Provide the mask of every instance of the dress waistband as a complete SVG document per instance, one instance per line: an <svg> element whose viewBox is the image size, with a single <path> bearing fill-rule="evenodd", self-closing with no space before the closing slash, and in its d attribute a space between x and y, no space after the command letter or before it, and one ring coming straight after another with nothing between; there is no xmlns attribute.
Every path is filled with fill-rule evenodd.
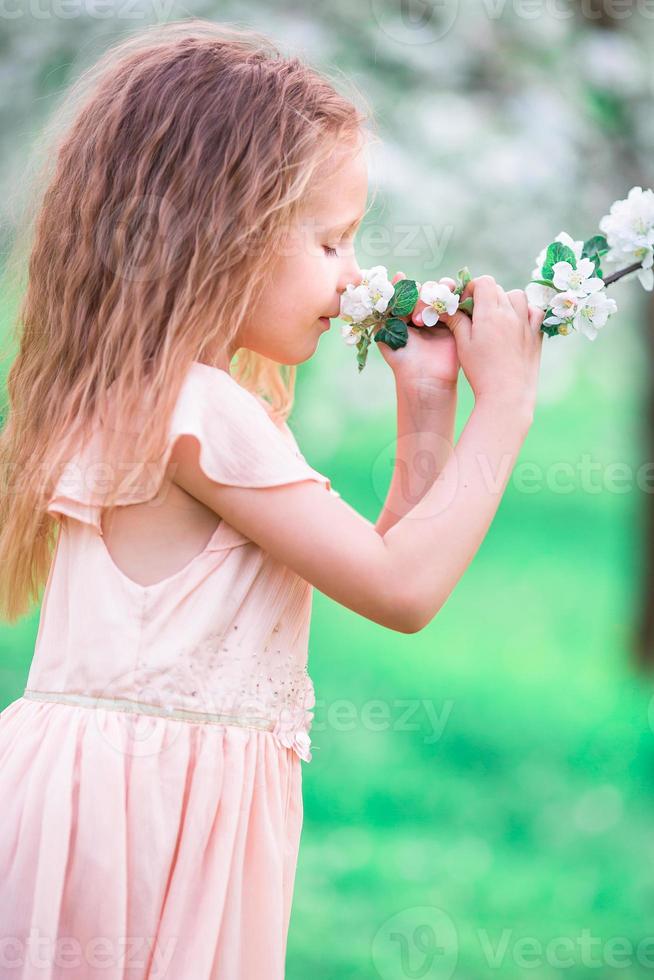
<svg viewBox="0 0 654 980"><path fill-rule="evenodd" d="M142 714L185 721L198 724L214 724L231 725L271 732L279 747L293 749L299 757L305 761L311 761L311 742L306 725L307 712L297 709L290 712L290 718L282 717L272 720L253 715L199 712L189 709L171 707L127 699L98 697L68 692L47 692L24 689L23 698L38 701L55 702L77 706L93 708L104 708L118 712Z"/></svg>
<svg viewBox="0 0 654 980"><path fill-rule="evenodd" d="M45 692L26 689L23 694L24 698L40 701L57 702L83 707L102 708L122 712L135 713L200 723L227 724L273 731L276 721L253 716L233 715L225 713L212 713L195 711L190 709L176 708L128 699L96 697L69 692Z"/></svg>

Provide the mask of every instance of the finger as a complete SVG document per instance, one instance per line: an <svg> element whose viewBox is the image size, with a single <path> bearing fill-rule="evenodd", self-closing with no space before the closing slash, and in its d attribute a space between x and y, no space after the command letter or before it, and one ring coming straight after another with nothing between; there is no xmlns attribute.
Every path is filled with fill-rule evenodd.
<svg viewBox="0 0 654 980"><path fill-rule="evenodd" d="M398 271L392 279L391 282L393 285L398 281L402 279L406 279L406 275L404 272Z"/></svg>
<svg viewBox="0 0 654 980"><path fill-rule="evenodd" d="M418 298L412 312L410 321L419 326L425 325L421 314L428 304L419 298Z"/></svg>
<svg viewBox="0 0 654 980"><path fill-rule="evenodd" d="M525 291L521 289L515 289L508 292L507 296L515 311L522 320L528 319L529 311L529 305Z"/></svg>
<svg viewBox="0 0 654 980"><path fill-rule="evenodd" d="M529 319L530 327L535 331L540 332L541 338L544 337L544 333L539 330L545 317L546 311L534 306L530 304L528 307L529 313Z"/></svg>
<svg viewBox="0 0 654 980"><path fill-rule="evenodd" d="M513 312L514 310L513 306L510 301L508 295L501 285L497 284L497 293L498 305L502 307L508 311Z"/></svg>
<svg viewBox="0 0 654 980"><path fill-rule="evenodd" d="M461 295L461 302L469 297L473 298L475 306L480 305L487 309L494 308L498 305L498 285L493 277L489 275L484 275L471 279L466 285Z"/></svg>

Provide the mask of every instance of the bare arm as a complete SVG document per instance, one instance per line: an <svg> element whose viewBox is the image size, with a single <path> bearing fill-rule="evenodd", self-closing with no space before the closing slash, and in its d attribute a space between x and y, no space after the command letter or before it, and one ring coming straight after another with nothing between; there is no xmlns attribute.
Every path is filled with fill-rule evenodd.
<svg viewBox="0 0 654 980"><path fill-rule="evenodd" d="M262 548L328 596L370 620L403 633L414 633L424 627L440 609L479 547L489 527L530 424L532 413L521 401L480 401L475 407L452 454L443 468L441 479L435 481L417 504L381 536L375 526L340 498L325 492L325 487L312 480L274 487L246 488L220 484L210 479L199 467L197 440L192 436L179 436L173 448L169 469L170 478ZM488 478L500 472L496 487Z"/></svg>
<svg viewBox="0 0 654 980"><path fill-rule="evenodd" d="M374 526L382 536L420 501L440 474L453 449L457 399L457 383L448 384L435 380L418 380L409 386L396 381L397 409L396 454L393 473L385 503Z"/></svg>
<svg viewBox="0 0 654 980"><path fill-rule="evenodd" d="M444 604L479 548L493 520L533 418L532 412L513 402L504 403L499 399L478 401L438 481L415 507L386 533L383 540L397 573L410 583L416 627L420 629L427 625Z"/></svg>

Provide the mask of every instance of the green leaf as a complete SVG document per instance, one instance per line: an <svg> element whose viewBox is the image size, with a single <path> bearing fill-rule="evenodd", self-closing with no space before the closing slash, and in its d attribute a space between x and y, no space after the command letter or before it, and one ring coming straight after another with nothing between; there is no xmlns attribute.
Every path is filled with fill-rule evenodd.
<svg viewBox="0 0 654 980"><path fill-rule="evenodd" d="M587 257L591 258L595 255L601 256L605 254L609 251L609 247L606 236L599 234L593 236L584 242L582 253L582 257Z"/></svg>
<svg viewBox="0 0 654 980"><path fill-rule="evenodd" d="M361 372L364 368L366 364L370 339L365 333L356 344L357 350L358 371Z"/></svg>
<svg viewBox="0 0 654 980"><path fill-rule="evenodd" d="M589 259L592 261L594 268L594 275L603 279L603 275L601 265L601 258L599 254L593 254L595 255L581 256Z"/></svg>
<svg viewBox="0 0 654 980"><path fill-rule="evenodd" d="M560 242L553 242L548 245L545 260L541 272L543 279L551 279L553 274L553 266L558 262L569 262L572 268L576 268L576 257L572 249L568 246Z"/></svg>
<svg viewBox="0 0 654 980"><path fill-rule="evenodd" d="M408 316L413 310L416 305L418 298L418 291L416 281L408 279L404 279L398 281L395 285L394 292L389 305L389 311L392 317L399 317Z"/></svg>
<svg viewBox="0 0 654 980"><path fill-rule="evenodd" d="M467 267L464 267L458 271L456 279L456 285L454 291L460 295L464 288L471 280L471 276Z"/></svg>
<svg viewBox="0 0 654 980"><path fill-rule="evenodd" d="M468 297L458 305L458 310L462 311L468 314L468 315L472 315L474 307L474 302L472 297Z"/></svg>
<svg viewBox="0 0 654 980"><path fill-rule="evenodd" d="M601 266L601 257L609 251L608 241L604 235L594 235L583 244L582 257L588 258L593 262L595 275L603 279L603 274Z"/></svg>
<svg viewBox="0 0 654 980"><path fill-rule="evenodd" d="M529 281L531 282L552 288L557 289L552 280L550 279L534 279Z"/></svg>
<svg viewBox="0 0 654 980"><path fill-rule="evenodd" d="M543 322L540 327L540 331L551 337L559 335L558 324L546 324ZM553 315L554 314L550 306L545 312L544 320Z"/></svg>
<svg viewBox="0 0 654 980"><path fill-rule="evenodd" d="M384 324L375 335L374 339L378 343L381 341L387 344L391 349L395 350L405 346L408 339L408 330L407 325L404 321L394 317L390 317Z"/></svg>

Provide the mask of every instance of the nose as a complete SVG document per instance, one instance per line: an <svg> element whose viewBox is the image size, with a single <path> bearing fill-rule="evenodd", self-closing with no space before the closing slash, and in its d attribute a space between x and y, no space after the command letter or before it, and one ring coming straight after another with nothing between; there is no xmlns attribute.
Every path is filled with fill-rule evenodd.
<svg viewBox="0 0 654 980"><path fill-rule="evenodd" d="M339 294L344 293L348 284L359 285L363 278L363 274L353 252L348 261L343 266L340 273L337 290Z"/></svg>

